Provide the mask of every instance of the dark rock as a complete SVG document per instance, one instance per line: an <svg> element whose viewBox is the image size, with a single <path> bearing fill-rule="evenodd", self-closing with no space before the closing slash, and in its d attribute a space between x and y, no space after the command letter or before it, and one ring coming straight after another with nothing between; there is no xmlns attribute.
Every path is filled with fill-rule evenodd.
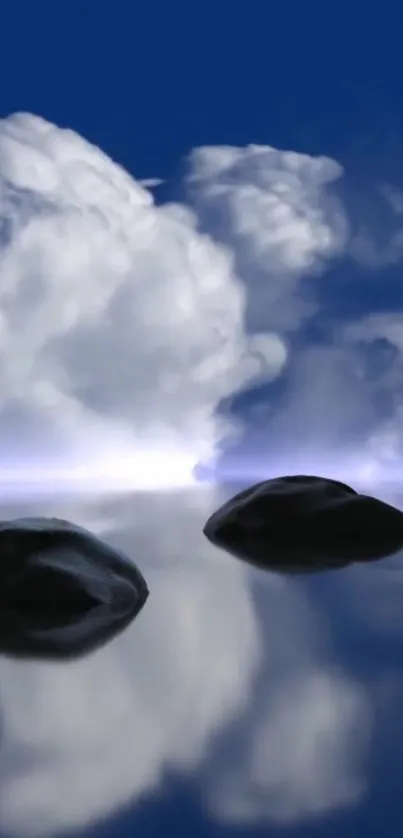
<svg viewBox="0 0 403 838"><path fill-rule="evenodd" d="M84 529L69 522L53 518L22 518L0 522L0 652L21 656L66 658L80 656L104 644L127 626L141 610L148 596L148 588L139 570L127 557Z"/></svg>
<svg viewBox="0 0 403 838"><path fill-rule="evenodd" d="M207 520L203 532L213 544L250 563L269 570L287 573L310 572L342 567L354 562L380 559L397 552L403 547L403 512L375 498L358 493L346 484L322 477L295 475L267 480L243 490L226 503Z"/></svg>

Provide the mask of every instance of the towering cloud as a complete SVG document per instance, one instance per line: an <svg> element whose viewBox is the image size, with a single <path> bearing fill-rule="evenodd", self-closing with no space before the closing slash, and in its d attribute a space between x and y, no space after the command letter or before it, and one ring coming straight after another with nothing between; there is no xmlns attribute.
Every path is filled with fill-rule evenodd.
<svg viewBox="0 0 403 838"><path fill-rule="evenodd" d="M21 114L0 122L0 209L2 236L0 271L0 346L2 361L0 376L0 434L17 456L24 437L32 458L33 440L43 459L47 449L54 455L68 448L79 452L80 462L100 457L100 451L156 450L187 454L188 466L213 453L216 441L226 432L214 416L219 401L251 380L273 380L286 362L286 348L281 338L271 332L247 338L244 331L245 290L234 273L233 254L209 236L198 232L195 214L182 206L155 207L151 195L105 155L71 131L59 129L37 117Z"/></svg>

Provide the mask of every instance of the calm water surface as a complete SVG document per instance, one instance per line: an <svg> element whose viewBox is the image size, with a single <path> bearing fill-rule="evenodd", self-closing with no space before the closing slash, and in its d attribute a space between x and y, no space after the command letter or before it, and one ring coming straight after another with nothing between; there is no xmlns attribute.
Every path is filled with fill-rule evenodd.
<svg viewBox="0 0 403 838"><path fill-rule="evenodd" d="M7 836L142 836L191 835L219 838L266 835L284 837L357 835L400 836L403 826L401 799L403 780L403 554L373 565L352 567L315 576L287 578L254 570L209 545L201 529L211 511L238 488L205 486L182 492L94 498L46 498L2 504L1 517L35 514L60 516L85 526L131 556L145 575L151 594L142 612L126 632L89 657L67 663L24 662L0 657L0 834ZM387 492L377 495L390 500Z"/></svg>

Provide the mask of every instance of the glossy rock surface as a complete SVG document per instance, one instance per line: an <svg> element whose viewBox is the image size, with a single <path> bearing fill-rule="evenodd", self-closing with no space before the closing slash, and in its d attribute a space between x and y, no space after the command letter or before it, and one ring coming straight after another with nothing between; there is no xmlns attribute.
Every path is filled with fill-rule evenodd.
<svg viewBox="0 0 403 838"><path fill-rule="evenodd" d="M403 513L394 507L377 499L357 492L346 484L326 478L306 475L291 475L264 481L241 491L210 516L204 527L205 536L215 545L242 559L267 569L287 573L317 571L343 566L356 561L367 561L383 558L400 550L403 545Z"/></svg>
<svg viewBox="0 0 403 838"><path fill-rule="evenodd" d="M138 568L125 556L86 530L70 522L54 518L27 517L0 522L0 652L31 656L72 657L81 655L102 645L131 622L143 607L148 595L148 588Z"/></svg>

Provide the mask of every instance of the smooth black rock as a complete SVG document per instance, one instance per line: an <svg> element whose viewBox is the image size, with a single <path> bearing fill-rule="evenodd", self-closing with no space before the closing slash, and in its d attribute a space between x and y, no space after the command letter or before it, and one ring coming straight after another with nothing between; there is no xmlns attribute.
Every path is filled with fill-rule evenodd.
<svg viewBox="0 0 403 838"><path fill-rule="evenodd" d="M145 603L149 594L146 582L137 567L125 556L86 530L67 521L53 518L23 518L0 522L0 652L21 656L67 658L80 656L101 646L125 628L137 615Z"/></svg>
<svg viewBox="0 0 403 838"><path fill-rule="evenodd" d="M360 494L347 485L324 477L293 475L263 481L240 492L215 512L207 521L202 531L213 544L250 563L268 570L286 573L302 573L342 567L354 562L377 560L397 552L403 548L403 513L392 506L372 497Z"/></svg>

